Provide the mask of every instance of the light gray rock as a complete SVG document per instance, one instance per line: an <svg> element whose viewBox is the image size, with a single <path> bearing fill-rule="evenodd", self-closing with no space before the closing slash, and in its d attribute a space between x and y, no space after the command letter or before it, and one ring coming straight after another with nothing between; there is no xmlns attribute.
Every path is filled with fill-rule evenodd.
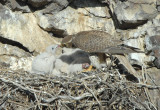
<svg viewBox="0 0 160 110"><path fill-rule="evenodd" d="M157 36L146 36L145 39L146 48L149 52L150 50L150 55L154 56L155 58L154 62L153 62L158 69L160 68L160 36L159 35Z"/></svg>
<svg viewBox="0 0 160 110"><path fill-rule="evenodd" d="M27 4L26 4L22 2L18 2L15 0L7 0L3 3L12 10L15 11L29 12L31 12L31 11Z"/></svg>
<svg viewBox="0 0 160 110"><path fill-rule="evenodd" d="M37 21L35 17L32 13L28 13L24 14L17 12L13 12L6 7L1 5L0 6L0 33L1 37L2 37L11 42L16 42L18 43L29 50L31 52L35 51L36 52L40 52L44 51L45 48L49 45L54 44L56 43L54 39L52 38L51 37L48 33L44 31L37 25Z"/></svg>
<svg viewBox="0 0 160 110"><path fill-rule="evenodd" d="M59 5L64 7L69 6L67 5L73 1L74 0L51 0L54 2L52 3L57 3Z"/></svg>
<svg viewBox="0 0 160 110"><path fill-rule="evenodd" d="M50 31L51 31L56 34L61 36L74 34L81 31L90 30L94 30L92 29L99 30L103 30L112 34L116 31L115 30L114 24L110 16L108 8L102 4L98 2L90 0L80 1L81 0L77 0L65 9L53 15L49 14L42 15L44 14L40 11L35 12L35 14L38 20L39 25L45 30Z"/></svg>
<svg viewBox="0 0 160 110"><path fill-rule="evenodd" d="M126 41L126 45L132 46L136 48L138 48L143 51L145 50L145 53L149 53L147 55L142 53L135 53L129 54L129 58L131 63L134 64L142 65L142 63L147 65L150 64L153 64L154 59L155 61L156 56L154 56L154 53L156 52L151 52L155 46L155 45L152 44L154 43L151 43L150 37L157 36L159 36L160 34L160 22L159 20L160 16L158 15L157 14L156 18L155 18L143 25L138 27L137 29L127 30L117 30L119 34L125 38L127 38L123 40L130 39ZM156 42L159 44L159 41L153 41ZM148 65L150 66L152 65Z"/></svg>
<svg viewBox="0 0 160 110"><path fill-rule="evenodd" d="M0 62L1 66L10 68L7 70L22 70L30 72L31 71L31 67L33 58L32 56L30 57L20 57L20 58L16 56L8 55L1 55L0 58Z"/></svg>
<svg viewBox="0 0 160 110"><path fill-rule="evenodd" d="M149 63L153 62L155 58L156 57L146 55L145 52L144 47L145 43L144 45L144 39L140 37L136 39L131 39L124 41L125 45L127 45L138 49L142 51L143 52L145 53L130 53L128 56L129 59L131 64L134 64L142 66L142 65L146 64L147 65Z"/></svg>
<svg viewBox="0 0 160 110"><path fill-rule="evenodd" d="M154 64L159 70L160 68L160 58L159 57L154 60Z"/></svg>
<svg viewBox="0 0 160 110"><path fill-rule="evenodd" d="M10 45L6 44L4 44L0 43L0 55L3 56L1 55L6 55L11 56L11 55L19 58L24 57L30 57L31 55L31 53L27 52L26 51L15 46Z"/></svg>
<svg viewBox="0 0 160 110"><path fill-rule="evenodd" d="M51 74L55 65L55 63L54 65L56 59L55 54L58 47L58 45L52 45L48 47L47 46L46 51L35 57L32 63L32 69L33 73L48 74L46 73Z"/></svg>
<svg viewBox="0 0 160 110"><path fill-rule="evenodd" d="M158 0L127 0L127 1L138 4L156 4L156 1ZM125 1L126 0L124 0L124 1Z"/></svg>
<svg viewBox="0 0 160 110"><path fill-rule="evenodd" d="M67 7L71 1L74 1L72 0L52 0L52 3L49 4L45 6L45 8L39 11L44 15L46 14L50 14L54 15Z"/></svg>
<svg viewBox="0 0 160 110"><path fill-rule="evenodd" d="M117 18L119 27L125 29L130 28L134 28L145 23L149 20L153 19L158 13L156 7L153 5L145 3L146 4L142 3L136 3L132 1L123 2L119 1L118 3L117 1L116 7L115 5L114 11L116 18Z"/></svg>
<svg viewBox="0 0 160 110"><path fill-rule="evenodd" d="M64 7L59 5L56 3L53 3L49 4L48 7L47 5L45 9L44 7L44 9L40 11L43 15L48 14L53 14L53 15L61 11L61 9L62 11Z"/></svg>
<svg viewBox="0 0 160 110"><path fill-rule="evenodd" d="M156 4L159 5L160 5L160 0L156 0Z"/></svg>
<svg viewBox="0 0 160 110"><path fill-rule="evenodd" d="M126 30L122 30L118 29L116 30L119 36L125 40L126 39L136 39L142 37L140 38L144 38L146 36L155 36L160 35L160 22L159 18L160 20L160 15L157 15L156 18L153 19L149 21L143 25L138 27L135 29Z"/></svg>
<svg viewBox="0 0 160 110"><path fill-rule="evenodd" d="M160 13L160 0L157 0L156 5L157 5L157 9Z"/></svg>
<svg viewBox="0 0 160 110"><path fill-rule="evenodd" d="M145 39L146 48L149 52L150 51L157 47L160 47L160 36L146 36Z"/></svg>
<svg viewBox="0 0 160 110"><path fill-rule="evenodd" d="M81 13L86 15L98 17L103 18L101 17L107 18L111 18L110 13L109 15L109 10L105 4L102 4L96 0L92 1L94 0L74 0L71 6L75 7L75 9L85 9L87 12L83 11L85 12L81 12ZM87 13L88 11L90 13Z"/></svg>

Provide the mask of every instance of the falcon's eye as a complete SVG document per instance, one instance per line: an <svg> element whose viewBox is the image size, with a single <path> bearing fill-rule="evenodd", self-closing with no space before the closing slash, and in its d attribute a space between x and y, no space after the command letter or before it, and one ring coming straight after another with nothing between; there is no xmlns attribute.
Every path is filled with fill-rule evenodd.
<svg viewBox="0 0 160 110"><path fill-rule="evenodd" d="M54 50L54 47L52 47L52 50Z"/></svg>

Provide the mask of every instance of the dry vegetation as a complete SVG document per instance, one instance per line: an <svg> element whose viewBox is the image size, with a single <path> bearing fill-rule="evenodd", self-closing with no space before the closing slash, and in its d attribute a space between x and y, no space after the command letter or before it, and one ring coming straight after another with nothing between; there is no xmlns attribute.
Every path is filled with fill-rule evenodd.
<svg viewBox="0 0 160 110"><path fill-rule="evenodd" d="M112 68L111 70L103 71L99 71L85 72L76 74L69 76L56 77L49 75L45 75L31 74L27 72L21 70L17 71L12 71L5 68L0 69L0 109L5 110L26 110L24 109L31 110L54 110L52 109L61 110L74 110L72 109L86 110L90 109L91 110L95 109L96 110L157 110L156 104L152 103L148 94L148 89L153 90L158 90L160 86L150 85L146 84L144 78L143 81L145 83L136 83L126 80L125 75L121 75L117 70Z"/></svg>

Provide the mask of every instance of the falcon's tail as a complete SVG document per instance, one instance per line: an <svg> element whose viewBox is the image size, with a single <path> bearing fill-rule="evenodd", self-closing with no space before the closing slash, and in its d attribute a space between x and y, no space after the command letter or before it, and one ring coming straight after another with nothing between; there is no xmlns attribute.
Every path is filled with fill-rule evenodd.
<svg viewBox="0 0 160 110"><path fill-rule="evenodd" d="M132 47L134 48L127 46L128 47L121 46L117 46L119 47L111 47L107 48L104 50L98 51L102 53L116 54L122 54L135 53L144 53L144 51L139 50L141 49L136 48Z"/></svg>

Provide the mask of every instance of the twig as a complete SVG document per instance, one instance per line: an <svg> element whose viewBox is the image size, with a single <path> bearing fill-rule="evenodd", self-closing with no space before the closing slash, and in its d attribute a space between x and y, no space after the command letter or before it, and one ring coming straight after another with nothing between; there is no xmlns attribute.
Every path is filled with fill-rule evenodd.
<svg viewBox="0 0 160 110"><path fill-rule="evenodd" d="M38 92L39 93L40 92L44 94L46 94L52 97L52 95L44 91L40 91L26 87L24 87L21 85L15 82L7 80L3 78L0 78L1 81L7 83L11 84L21 89L23 89L23 90L28 92L34 94L34 92Z"/></svg>
<svg viewBox="0 0 160 110"><path fill-rule="evenodd" d="M112 96L112 98L108 101L108 105L111 106L112 103L116 100L117 96L118 89L117 89Z"/></svg>
<svg viewBox="0 0 160 110"><path fill-rule="evenodd" d="M57 96L47 99L43 99L44 102L46 103L50 103L58 99L62 99L73 100L77 100L75 101L81 100L88 97L92 97L92 94L88 93L85 93L80 96L75 97L71 96L59 96L61 95Z"/></svg>
<svg viewBox="0 0 160 110"><path fill-rule="evenodd" d="M13 103L17 105L23 106L24 107L28 107L29 109L29 106L28 105L24 105L24 104L13 101L9 99L8 98L8 102Z"/></svg>
<svg viewBox="0 0 160 110"><path fill-rule="evenodd" d="M144 71L144 66L142 64L142 80L145 85L147 81L145 72ZM149 96L148 88L144 88L145 93L148 100L149 101L151 101L150 94Z"/></svg>
<svg viewBox="0 0 160 110"><path fill-rule="evenodd" d="M34 91L34 95L37 102L38 108L41 110L40 103L35 92Z"/></svg>
<svg viewBox="0 0 160 110"><path fill-rule="evenodd" d="M137 83L139 84L133 84L139 87L140 88L145 87L151 89L159 89L160 87L160 86L146 85L148 84Z"/></svg>
<svg viewBox="0 0 160 110"><path fill-rule="evenodd" d="M63 106L64 105L67 109L67 110L71 110L65 103L61 102Z"/></svg>
<svg viewBox="0 0 160 110"><path fill-rule="evenodd" d="M100 107L102 106L98 99L95 95L93 91L87 87L86 83L85 82L84 80L83 83L85 87L93 96L96 100Z"/></svg>

